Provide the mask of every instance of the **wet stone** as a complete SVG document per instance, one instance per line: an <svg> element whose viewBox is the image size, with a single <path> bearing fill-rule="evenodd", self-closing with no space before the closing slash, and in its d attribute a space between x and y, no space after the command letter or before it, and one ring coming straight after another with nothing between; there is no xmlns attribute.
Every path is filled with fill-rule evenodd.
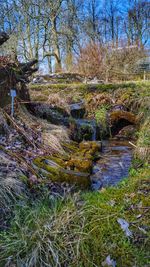
<svg viewBox="0 0 150 267"><path fill-rule="evenodd" d="M72 134L72 139L75 141L80 142L84 140L88 141L95 141L96 139L96 124L95 120L90 120L79 119L72 121L70 127Z"/></svg>
<svg viewBox="0 0 150 267"><path fill-rule="evenodd" d="M85 111L84 101L80 101L82 102L71 104L70 107L70 113L73 118L80 119L84 117L85 113L86 109Z"/></svg>

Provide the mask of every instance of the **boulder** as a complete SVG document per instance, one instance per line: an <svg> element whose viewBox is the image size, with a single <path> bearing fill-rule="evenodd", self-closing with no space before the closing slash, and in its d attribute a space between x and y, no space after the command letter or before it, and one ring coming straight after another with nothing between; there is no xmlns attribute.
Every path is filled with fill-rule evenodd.
<svg viewBox="0 0 150 267"><path fill-rule="evenodd" d="M31 103L29 107L32 112L32 113L41 118L45 119L50 122L57 125L64 125L68 126L69 124L69 116L67 112L63 109L59 107L54 107L50 104L46 103Z"/></svg>
<svg viewBox="0 0 150 267"><path fill-rule="evenodd" d="M72 104L68 107L70 107L70 113L73 118L80 119L84 117L86 109L85 111L85 108L84 101L83 101L76 103Z"/></svg>
<svg viewBox="0 0 150 267"><path fill-rule="evenodd" d="M127 111L119 110L114 110L116 111L112 111L109 115L111 130L112 135L114 135L118 134L120 130L126 126L131 125L133 125L137 123L137 119L136 115L135 115L132 113Z"/></svg>
<svg viewBox="0 0 150 267"><path fill-rule="evenodd" d="M82 142L79 146L72 150L72 154L70 156L68 155L65 157L63 159L61 154L60 157L52 156L44 156L36 158L33 161L33 166L39 174L40 174L44 177L43 182L45 183L49 181L64 183L65 182L69 184L76 185L80 187L81 188L87 188L89 187L91 183L90 176L92 174L93 164L93 160L95 160L96 154L100 152L101 148L101 143L99 142Z"/></svg>
<svg viewBox="0 0 150 267"><path fill-rule="evenodd" d="M134 138L136 128L135 130L135 126L131 125L129 125L127 126L122 128L117 135L117 137L122 137L127 139L131 139Z"/></svg>
<svg viewBox="0 0 150 267"><path fill-rule="evenodd" d="M70 128L71 136L74 141L80 142L84 140L89 141L87 140L93 141L91 140L96 140L96 124L95 120L87 120L80 119L76 120L71 120L70 123Z"/></svg>
<svg viewBox="0 0 150 267"><path fill-rule="evenodd" d="M102 144L99 140L99 142L94 141L91 141L87 142L81 142L79 145L79 149L83 151L86 151L91 153L91 155L93 155L97 152L100 152L102 148Z"/></svg>
<svg viewBox="0 0 150 267"><path fill-rule="evenodd" d="M120 120L121 119L123 119L127 121L132 124L135 124L136 122L136 117L133 113L121 110L117 110L110 113L110 119L112 126L113 124L114 123Z"/></svg>

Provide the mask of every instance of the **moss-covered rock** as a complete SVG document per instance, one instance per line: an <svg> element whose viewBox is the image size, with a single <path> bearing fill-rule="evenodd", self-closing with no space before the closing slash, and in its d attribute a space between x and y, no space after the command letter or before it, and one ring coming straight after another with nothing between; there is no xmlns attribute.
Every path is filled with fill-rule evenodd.
<svg viewBox="0 0 150 267"><path fill-rule="evenodd" d="M84 152L84 150L89 153L93 156L96 152L101 151L102 147L102 143L100 142L93 141L90 141L86 142L82 142L79 144L79 148L82 152L82 149Z"/></svg>
<svg viewBox="0 0 150 267"><path fill-rule="evenodd" d="M88 188L90 185L90 180L89 173L84 173L75 169L75 171L71 171L67 169L64 168L55 162L59 160L57 158L55 161L50 157L38 157L33 160L33 164L37 166L38 168L39 173L41 173L45 178L43 182L48 182L48 180L50 180L54 182L65 182L67 183L76 185L80 187L81 188ZM63 165L63 162L61 162L61 165Z"/></svg>
<svg viewBox="0 0 150 267"><path fill-rule="evenodd" d="M81 157L82 158L74 157L69 161L68 161L66 165L72 170L83 172L86 172L91 173L93 164L91 159L85 159Z"/></svg>
<svg viewBox="0 0 150 267"><path fill-rule="evenodd" d="M97 159L97 152L98 154L101 150L101 142L90 141L88 142L82 142L79 144L79 148L77 152L72 155L70 160L66 162L66 166L74 170L85 172L90 172L91 174L92 170L93 164L93 159L94 161L96 157Z"/></svg>
<svg viewBox="0 0 150 267"><path fill-rule="evenodd" d="M122 138L131 139L135 139L135 136L136 130L135 126L131 125L130 125L123 127L119 132L117 135L117 137L121 138L122 136Z"/></svg>
<svg viewBox="0 0 150 267"><path fill-rule="evenodd" d="M137 120L135 115L133 113L125 111L119 110L117 110L110 113L110 119L112 126L113 124L114 123L120 120L121 119L123 119L127 121L132 124L135 124Z"/></svg>
<svg viewBox="0 0 150 267"><path fill-rule="evenodd" d="M82 188L87 188L90 184L90 175L92 172L93 164L93 160L97 157L97 153L99 153L101 149L101 143L92 141L90 142L82 142L77 148L77 144L71 145L72 150L71 155L67 155L63 157L59 155L47 156L38 157L33 160L33 167L44 177L44 182L48 181L46 180L51 180L55 182L66 182L71 184L75 184ZM66 144L66 145L68 149L69 144Z"/></svg>
<svg viewBox="0 0 150 267"><path fill-rule="evenodd" d="M45 119L50 122L57 125L59 124L62 125L69 125L68 119L69 115L66 110L61 108L61 107L54 106L50 104L46 103L32 103L29 108L33 113L34 114L39 117Z"/></svg>
<svg viewBox="0 0 150 267"><path fill-rule="evenodd" d="M83 118L85 114L86 110L85 109L84 101L82 99L81 101L76 103L72 103L69 107L70 107L70 112L72 117L77 119L79 118Z"/></svg>
<svg viewBox="0 0 150 267"><path fill-rule="evenodd" d="M72 139L78 142L80 142L84 140L88 141L89 140L94 140L96 136L96 124L94 120L71 120L70 123L70 134Z"/></svg>

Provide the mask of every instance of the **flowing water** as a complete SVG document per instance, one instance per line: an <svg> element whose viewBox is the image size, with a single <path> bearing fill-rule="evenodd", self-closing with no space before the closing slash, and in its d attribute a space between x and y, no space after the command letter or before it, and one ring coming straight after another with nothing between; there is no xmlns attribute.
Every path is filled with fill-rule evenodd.
<svg viewBox="0 0 150 267"><path fill-rule="evenodd" d="M102 142L102 147L103 147L100 159L96 162L94 167L93 170L93 174L91 175L92 187L93 190L99 190L101 187L114 186L118 183L124 178L128 176L129 169L131 165L132 157L132 148L128 141L121 141L113 139L109 140L107 140ZM74 113L72 113L72 117L74 115L76 122L77 126L76 131L79 132L83 139L79 141L84 140L84 132L82 133L81 129L85 129L86 132L90 128L90 131L91 135L88 135L88 139L85 140L90 140L96 141L96 129L97 129L95 120L91 120L83 119L82 115L84 114L84 112L82 113L83 105L82 107L83 103L82 101L79 103L74 104L70 107Z"/></svg>
<svg viewBox="0 0 150 267"><path fill-rule="evenodd" d="M87 128L88 131L88 128L91 129L91 133L90 140L95 141L96 139L96 121L94 120L80 119L76 119L76 123L78 127L79 131L81 127L83 127Z"/></svg>
<svg viewBox="0 0 150 267"><path fill-rule="evenodd" d="M102 187L113 186L115 185L124 178L128 176L129 169L131 165L132 157L132 148L128 141L110 140L106 141L103 141L103 150L101 154L101 158L96 162L94 167L93 170L93 175L91 176L92 184L92 188L93 190L97 190L101 188Z"/></svg>

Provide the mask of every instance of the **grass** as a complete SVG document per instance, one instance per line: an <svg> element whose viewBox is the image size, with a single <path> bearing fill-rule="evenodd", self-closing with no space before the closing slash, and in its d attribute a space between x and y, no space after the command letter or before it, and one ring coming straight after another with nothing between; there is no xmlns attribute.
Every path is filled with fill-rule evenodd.
<svg viewBox="0 0 150 267"><path fill-rule="evenodd" d="M145 161L150 161L150 117L148 116L145 120L143 124L142 124L138 133L138 138L136 146L137 144L137 146L135 150L135 157Z"/></svg>
<svg viewBox="0 0 150 267"><path fill-rule="evenodd" d="M79 193L63 199L50 199L47 197L33 203L27 203L25 207L17 206L15 215L9 232L2 232L0 236L0 266L3 267L10 259L17 267L26 266L30 267L63 266L76 267L74 266L84 267L101 266L106 257L109 255L117 262L117 266L126 267L135 266L148 267L149 258L148 251L149 239L148 218L149 204L150 198L148 194L149 186L150 169L146 166L140 170L131 170L129 179L125 180L116 188L109 188L96 193L91 192ZM121 217L131 224L129 229L134 233L132 238L127 237L116 220Z"/></svg>
<svg viewBox="0 0 150 267"><path fill-rule="evenodd" d="M99 90L103 92L104 91L114 90L120 88L129 88L127 87L135 88L136 86L136 84L134 83L127 83L109 84L86 84L80 83L74 84L76 83L66 84L60 83L58 84L31 84L30 86L30 90L34 90L39 91L49 89L49 90L58 91L66 89L71 90L69 89L74 89L83 90L88 92L95 90L95 91Z"/></svg>
<svg viewBox="0 0 150 267"><path fill-rule="evenodd" d="M20 170L19 169L16 163L12 160L10 160L6 154L2 152L3 150L2 146L0 146L0 152L1 150L0 157L0 210L3 209L11 209L12 205L13 206L17 199L19 197L25 193L25 189L24 185L21 180L20 177L22 173L18 171ZM16 168L13 172L10 167L10 169L9 170L9 166L14 165L14 163ZM7 170L8 168L8 172Z"/></svg>

